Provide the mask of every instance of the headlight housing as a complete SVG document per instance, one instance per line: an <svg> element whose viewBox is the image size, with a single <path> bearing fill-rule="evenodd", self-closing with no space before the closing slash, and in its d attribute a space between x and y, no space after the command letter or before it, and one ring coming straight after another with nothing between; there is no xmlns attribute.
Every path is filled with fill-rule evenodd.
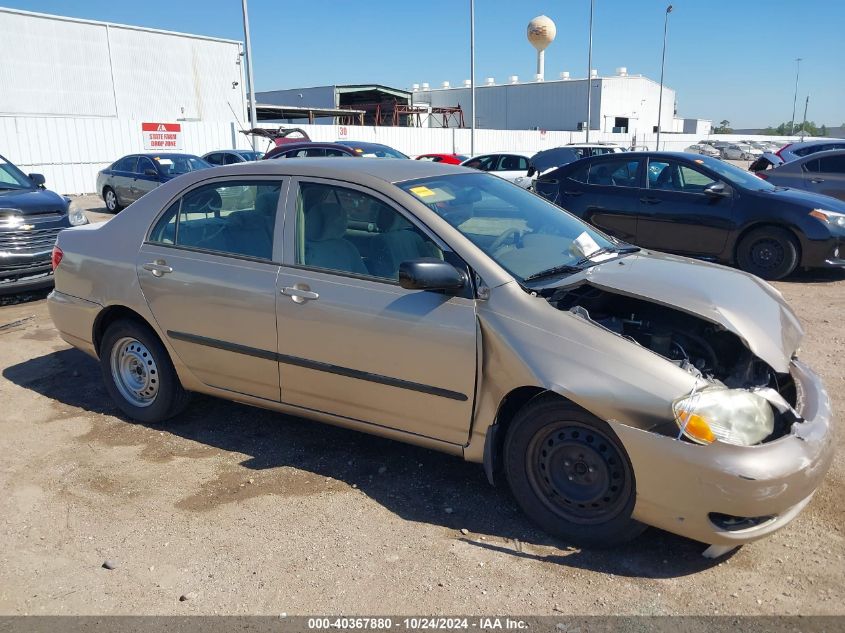
<svg viewBox="0 0 845 633"><path fill-rule="evenodd" d="M774 431L774 413L768 401L760 395L746 390L736 389L708 389L677 400L673 405L674 416L682 435L699 444L709 444L716 440L737 445L750 446L759 443Z"/></svg>
<svg viewBox="0 0 845 633"><path fill-rule="evenodd" d="M821 209L814 209L808 214L811 216L826 224L833 225L841 228L845 228L845 214Z"/></svg>
<svg viewBox="0 0 845 633"><path fill-rule="evenodd" d="M81 206L76 201L70 201L68 209L68 215L69 221L72 226L80 226L88 223L88 220Z"/></svg>

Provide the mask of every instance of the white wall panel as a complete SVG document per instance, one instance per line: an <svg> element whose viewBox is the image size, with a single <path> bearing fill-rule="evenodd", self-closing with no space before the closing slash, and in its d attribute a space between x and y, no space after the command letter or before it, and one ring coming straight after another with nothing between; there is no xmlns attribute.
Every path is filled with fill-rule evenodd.
<svg viewBox="0 0 845 633"><path fill-rule="evenodd" d="M51 189L64 194L90 193L94 190L97 172L125 154L144 151L140 121L127 119L62 117L0 117L0 152L27 173L36 172L44 174ZM384 143L412 156L430 152L452 152L468 154L470 150L470 129L463 129L345 126L347 139ZM584 132L549 131L544 134L536 130L476 130L476 154L506 150L533 152L585 140ZM239 132L236 124L231 122L182 122L183 147L185 152L200 155L213 150L235 147L246 149L250 147L249 139ZM591 141L607 141L629 146L635 138L637 145L655 149L656 134L631 135L591 132ZM661 149L679 151L701 139L703 135L663 133L661 137ZM337 141L341 136L340 126L330 125L300 125L316 141ZM747 139L771 140L772 137L741 135L710 135L711 139L732 141ZM266 150L268 146L266 139L256 139L257 150ZM278 127L266 124L262 127L273 128Z"/></svg>

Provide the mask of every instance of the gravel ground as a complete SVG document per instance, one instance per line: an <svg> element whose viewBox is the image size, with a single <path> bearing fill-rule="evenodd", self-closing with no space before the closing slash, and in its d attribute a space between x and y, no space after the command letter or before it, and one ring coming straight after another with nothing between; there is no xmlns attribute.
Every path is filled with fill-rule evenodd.
<svg viewBox="0 0 845 633"><path fill-rule="evenodd" d="M841 449L824 484L805 512L785 530L717 562L701 558L702 545L652 528L629 546L607 551L582 551L545 536L521 515L506 490L489 487L479 466L426 450L210 398L196 397L186 413L165 426L126 422L106 395L96 361L65 345L51 325L42 293L0 308L0 562L0 614L434 614L845 614L843 525L845 517L845 461ZM801 354L825 379L840 424L845 403L842 345L845 341L845 273L804 273L777 285L798 313L807 331ZM84 197L94 221L106 217L97 198Z"/></svg>

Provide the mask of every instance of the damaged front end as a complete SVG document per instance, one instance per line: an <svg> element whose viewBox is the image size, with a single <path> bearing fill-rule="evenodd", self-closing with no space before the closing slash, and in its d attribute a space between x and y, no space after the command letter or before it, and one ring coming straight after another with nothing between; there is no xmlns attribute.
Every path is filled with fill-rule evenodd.
<svg viewBox="0 0 845 633"><path fill-rule="evenodd" d="M800 418L796 412L796 387L789 371L778 371L753 352L746 341L726 325L660 302L623 294L585 282L572 286L541 291L551 305L650 350L695 377L694 388L673 403L674 420L650 430L700 444L709 444L715 441L747 446L768 442L783 437Z"/></svg>

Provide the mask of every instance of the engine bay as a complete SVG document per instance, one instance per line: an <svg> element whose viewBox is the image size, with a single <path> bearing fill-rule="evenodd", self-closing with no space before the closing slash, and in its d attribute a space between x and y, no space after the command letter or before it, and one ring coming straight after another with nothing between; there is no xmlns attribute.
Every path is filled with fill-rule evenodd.
<svg viewBox="0 0 845 633"><path fill-rule="evenodd" d="M737 335L710 321L674 308L638 298L611 292L586 284L575 287L554 289L546 298L557 309L570 312L657 354L691 374L709 383L733 389L759 390L772 388L792 407L796 406L796 388L790 375L778 373L751 352ZM784 435L795 420L795 415L777 415L781 419L769 440Z"/></svg>

